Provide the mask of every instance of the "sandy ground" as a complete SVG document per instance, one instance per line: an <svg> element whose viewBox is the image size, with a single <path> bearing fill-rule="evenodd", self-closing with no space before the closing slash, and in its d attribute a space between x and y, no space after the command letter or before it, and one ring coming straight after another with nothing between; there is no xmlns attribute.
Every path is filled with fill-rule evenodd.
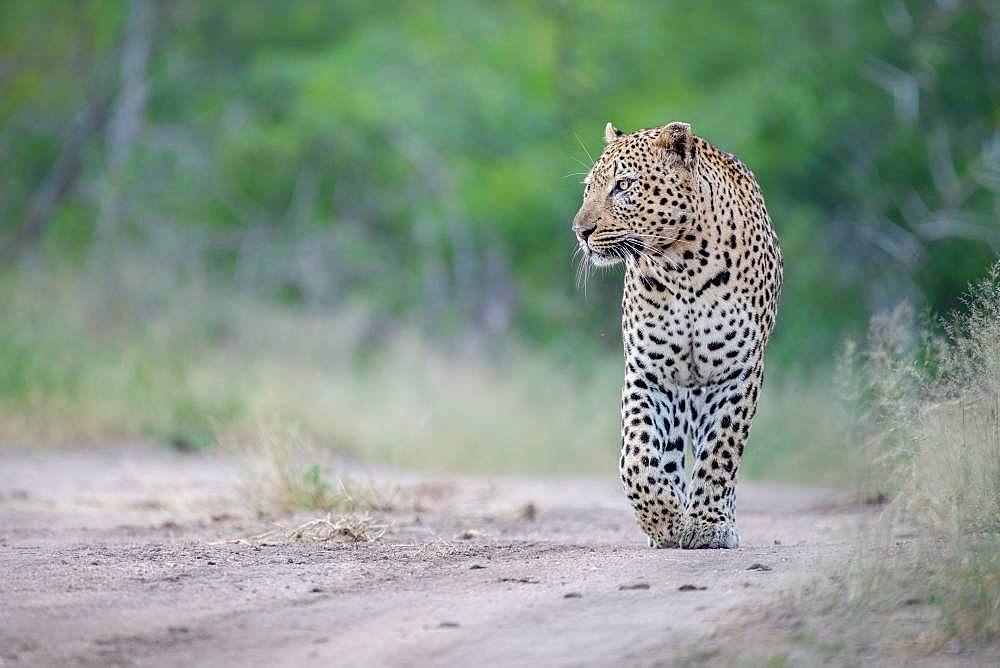
<svg viewBox="0 0 1000 668"><path fill-rule="evenodd" d="M369 543L311 543L243 544L224 541L272 529L270 522L255 518L237 490L245 466L235 455L186 455L150 447L58 452L0 451L0 665L171 666L234 665L304 666L666 665L709 662L732 629L743 629L784 592L813 576L847 547L851 526L863 511L833 491L742 483L737 508L744 546L730 551L651 550L634 523L614 478L576 477L554 479L446 477L423 478L382 472L368 473L381 482L408 489L404 509L376 515L391 528L381 540Z"/></svg>

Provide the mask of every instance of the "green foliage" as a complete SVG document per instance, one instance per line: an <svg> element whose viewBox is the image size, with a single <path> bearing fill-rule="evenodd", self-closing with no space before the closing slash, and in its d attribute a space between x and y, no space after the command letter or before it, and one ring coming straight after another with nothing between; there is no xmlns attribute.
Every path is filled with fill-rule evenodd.
<svg viewBox="0 0 1000 668"><path fill-rule="evenodd" d="M187 241L174 252L214 272L214 279L252 287L285 302L328 305L362 300L389 317L416 316L435 333L513 328L546 345L615 347L617 280L597 279L585 301L574 288L568 225L580 195L579 179L600 147L601 127L610 118L627 130L686 118L700 134L744 158L760 178L786 252L786 293L772 358L801 366L834 349L841 333L862 324L869 309L922 293L934 308L950 307L963 286L987 266L1000 241L993 217L1000 162L996 144L1000 88L987 37L1000 20L980 3L884 3L831 0L807 3L546 2L528 3L254 1L231 5L179 0L158 4L141 126L124 164L107 174L107 138L99 134L87 143L76 180L57 204L43 246L57 257L83 254L114 239L157 246L167 234ZM119 86L131 3L7 3L0 10L1 83L0 145L13 169L0 184L0 240L13 238L83 107Z"/></svg>

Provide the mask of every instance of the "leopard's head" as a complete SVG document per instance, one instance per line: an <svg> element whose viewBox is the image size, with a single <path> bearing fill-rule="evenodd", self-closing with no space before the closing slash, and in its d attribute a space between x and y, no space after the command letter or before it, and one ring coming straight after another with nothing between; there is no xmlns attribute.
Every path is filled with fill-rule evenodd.
<svg viewBox="0 0 1000 668"><path fill-rule="evenodd" d="M696 166L696 141L688 124L677 121L661 127L624 134L609 122L605 129L605 148L584 180L583 202L573 221L572 229L587 260L598 266L606 266L643 257L656 258L669 257L688 233L695 213L696 193L694 174Z"/></svg>

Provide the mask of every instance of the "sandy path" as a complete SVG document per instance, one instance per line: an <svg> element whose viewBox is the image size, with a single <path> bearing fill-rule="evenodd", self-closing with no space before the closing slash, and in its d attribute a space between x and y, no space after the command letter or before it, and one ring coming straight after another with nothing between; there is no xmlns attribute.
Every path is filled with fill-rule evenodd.
<svg viewBox="0 0 1000 668"><path fill-rule="evenodd" d="M739 624L742 616L766 608L775 597L846 546L845 536L857 513L828 491L743 483L738 508L744 547L730 551L649 550L632 520L614 478L402 478L402 484L417 490L413 509L380 515L394 525L383 541L368 544L302 543L256 546L215 543L267 529L266 523L253 518L233 490L241 464L231 457L175 454L153 449L133 448L69 453L0 453L0 665L337 665L657 665L700 654L721 630ZM534 520L523 516L528 502L538 511ZM758 563L771 570L747 570Z"/></svg>

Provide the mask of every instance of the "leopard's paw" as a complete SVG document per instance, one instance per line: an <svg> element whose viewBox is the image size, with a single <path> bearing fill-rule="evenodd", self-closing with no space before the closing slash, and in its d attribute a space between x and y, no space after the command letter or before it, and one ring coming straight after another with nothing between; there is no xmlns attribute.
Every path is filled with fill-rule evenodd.
<svg viewBox="0 0 1000 668"><path fill-rule="evenodd" d="M647 535L647 541L648 547L655 549L660 549L677 548L678 544L677 540L673 538L663 539L655 538L652 536Z"/></svg>
<svg viewBox="0 0 1000 668"><path fill-rule="evenodd" d="M733 520L724 520L712 522L697 518L687 518L684 522L680 532L679 541L679 547L686 549L733 549L739 547L741 538Z"/></svg>

